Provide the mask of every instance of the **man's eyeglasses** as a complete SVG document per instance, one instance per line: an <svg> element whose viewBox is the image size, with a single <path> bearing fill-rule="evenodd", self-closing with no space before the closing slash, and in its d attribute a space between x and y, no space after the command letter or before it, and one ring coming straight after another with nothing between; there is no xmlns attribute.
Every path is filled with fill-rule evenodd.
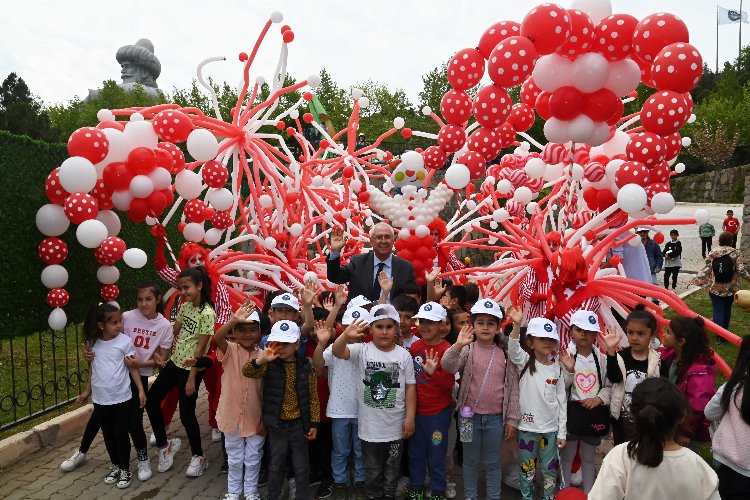
<svg viewBox="0 0 750 500"><path fill-rule="evenodd" d="M390 235L376 235L369 239L376 241L389 241L393 239L394 238Z"/></svg>

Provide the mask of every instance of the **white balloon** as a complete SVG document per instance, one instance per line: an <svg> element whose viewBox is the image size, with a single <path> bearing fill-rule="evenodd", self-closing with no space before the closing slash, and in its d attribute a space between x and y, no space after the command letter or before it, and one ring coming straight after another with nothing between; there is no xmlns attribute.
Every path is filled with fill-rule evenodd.
<svg viewBox="0 0 750 500"><path fill-rule="evenodd" d="M114 207L122 211L127 211L133 198L133 196L129 190L120 190L113 193L111 197Z"/></svg>
<svg viewBox="0 0 750 500"><path fill-rule="evenodd" d="M39 231L46 236L58 236L64 233L70 225L70 222L66 215L62 206L53 204L46 204L39 208L36 214L35 219L36 225Z"/></svg>
<svg viewBox="0 0 750 500"><path fill-rule="evenodd" d="M547 166L543 179L548 182L558 180L562 176L564 168L564 164L559 163L557 164L551 164Z"/></svg>
<svg viewBox="0 0 750 500"><path fill-rule="evenodd" d="M121 222L118 216L113 211L109 210L100 210L97 215L96 219L104 223L107 228L109 236L117 236L121 229Z"/></svg>
<svg viewBox="0 0 750 500"><path fill-rule="evenodd" d="M142 121L145 119L143 115L142 114L138 112L135 112L130 115L129 120L131 122Z"/></svg>
<svg viewBox="0 0 750 500"><path fill-rule="evenodd" d="M108 236L108 231L106 226L100 221L96 219L91 219L83 222L79 225L76 231L76 235L77 239L81 245L87 248L97 248Z"/></svg>
<svg viewBox="0 0 750 500"><path fill-rule="evenodd" d="M399 230L398 235L399 238L404 240L409 238L411 234L409 229L405 228L403 228Z"/></svg>
<svg viewBox="0 0 750 500"><path fill-rule="evenodd" d="M660 214L666 214L672 211L675 206L675 200L673 196L669 193L665 192L659 192L652 197L651 203L651 207L655 213Z"/></svg>
<svg viewBox="0 0 750 500"><path fill-rule="evenodd" d="M136 198L147 198L154 190L154 185L152 181L149 176L143 175L136 175L131 179L130 186L130 191L132 195Z"/></svg>
<svg viewBox="0 0 750 500"><path fill-rule="evenodd" d="M183 235L187 241L198 242L202 240L205 235L205 231L203 225L199 223L187 223L183 230Z"/></svg>
<svg viewBox="0 0 750 500"><path fill-rule="evenodd" d="M570 77L572 85L580 91L584 93L590 93L595 92L604 87L608 80L610 70L608 62L602 55L595 52L590 52L582 55L573 62L570 69Z"/></svg>
<svg viewBox="0 0 750 500"><path fill-rule="evenodd" d="M620 97L628 95L636 89L640 81L641 77L640 69L637 63L629 58L617 61L609 62L609 75L606 82L605 87L613 92L616 96Z"/></svg>
<svg viewBox="0 0 750 500"><path fill-rule="evenodd" d="M625 161L621 159L617 159L609 161L605 168L605 175L611 182L615 182L616 178L616 173L619 168Z"/></svg>
<svg viewBox="0 0 750 500"><path fill-rule="evenodd" d="M277 244L277 242L275 238L269 236L269 237L265 238L263 244L263 246L267 249L272 249L276 248Z"/></svg>
<svg viewBox="0 0 750 500"><path fill-rule="evenodd" d="M563 121L553 117L550 117L545 123L543 129L545 137L549 142L563 144L570 140L570 136L568 128L569 122Z"/></svg>
<svg viewBox="0 0 750 500"><path fill-rule="evenodd" d="M259 202L262 208L268 208L272 206L273 204L273 199L270 195L264 194L259 197Z"/></svg>
<svg viewBox="0 0 750 500"><path fill-rule="evenodd" d="M221 211L227 210L231 208L233 204L234 199L231 191L225 188L220 188L213 191L209 194L209 200L214 209Z"/></svg>
<svg viewBox="0 0 750 500"><path fill-rule="evenodd" d="M465 188L468 184L470 180L470 172L467 166L457 163L449 166L445 173L445 180L447 185L454 190L459 190Z"/></svg>
<svg viewBox="0 0 750 500"><path fill-rule="evenodd" d="M97 270L96 274L98 281L104 284L112 284L116 282L120 277L120 273L117 267L113 266L105 265L101 265Z"/></svg>
<svg viewBox="0 0 750 500"><path fill-rule="evenodd" d="M67 317L65 311L61 308L57 308L53 309L48 318L48 324L52 330L56 330L55 331L64 329L67 323Z"/></svg>
<svg viewBox="0 0 750 500"><path fill-rule="evenodd" d="M531 189L525 186L522 186L515 190L513 197L513 201L514 200L524 205L528 204L532 198L532 194Z"/></svg>
<svg viewBox="0 0 750 500"><path fill-rule="evenodd" d="M619 189L617 196L617 201L618 205L621 209L629 214L634 214L642 210L646 206L647 200L647 194L644 188L636 184L628 184Z"/></svg>
<svg viewBox="0 0 750 500"><path fill-rule="evenodd" d="M506 179L503 179L498 182L497 187L497 191L501 194L505 195L511 193L513 190L513 186L510 180Z"/></svg>
<svg viewBox="0 0 750 500"><path fill-rule="evenodd" d="M126 161L132 148L128 140L124 135L122 131L111 128L102 129L102 132L107 138L109 142L109 151L107 155L99 164L106 165L113 162L122 162Z"/></svg>
<svg viewBox="0 0 750 500"><path fill-rule="evenodd" d="M178 194L183 198L187 200L191 200L197 198L201 194L203 187L200 175L195 172L188 170L183 170L175 176L175 187Z"/></svg>
<svg viewBox="0 0 750 500"><path fill-rule="evenodd" d="M587 14L591 19L595 25L598 25L603 19L612 15L612 5L610 0L571 0L570 9L577 9Z"/></svg>
<svg viewBox="0 0 750 500"><path fill-rule="evenodd" d="M48 265L42 271L41 276L41 280L44 286L50 289L61 288L65 286L68 280L68 272L62 265Z"/></svg>
<svg viewBox="0 0 750 500"><path fill-rule="evenodd" d="M679 174L684 173L686 168L684 163L677 163L674 167L674 171Z"/></svg>
<svg viewBox="0 0 750 500"><path fill-rule="evenodd" d="M369 107L370 103L370 102L369 98L363 96L357 100L358 104L359 104L360 108L365 109Z"/></svg>
<svg viewBox="0 0 750 500"><path fill-rule="evenodd" d="M401 117L396 117L393 121L394 128L400 129L404 127L405 125L405 120Z"/></svg>
<svg viewBox="0 0 750 500"><path fill-rule="evenodd" d="M588 141L588 144L592 146L600 146L605 143L606 143L610 136L611 132L611 128L609 124L605 122L595 122L594 131Z"/></svg>
<svg viewBox="0 0 750 500"><path fill-rule="evenodd" d="M540 57L537 61L532 74L533 79L536 85L543 91L552 92L560 87L570 85L571 81L570 76L570 60L557 54L550 54Z"/></svg>
<svg viewBox="0 0 750 500"><path fill-rule="evenodd" d="M131 150L138 147L145 147L150 149L154 149L158 142L158 137L152 125L151 121L147 121L132 121L127 124L123 133L130 146Z"/></svg>
<svg viewBox="0 0 750 500"><path fill-rule="evenodd" d="M218 153L219 146L216 138L209 130L200 128L192 131L189 135L187 141L187 149L189 153L196 161L205 162L214 159Z"/></svg>
<svg viewBox="0 0 750 500"><path fill-rule="evenodd" d="M509 217L509 213L505 208L501 208L496 210L492 213L493 221L500 223L508 219Z"/></svg>
<svg viewBox="0 0 750 500"><path fill-rule="evenodd" d="M683 137L681 140L682 145L685 147L690 147L692 143L692 139L689 137Z"/></svg>
<svg viewBox="0 0 750 500"><path fill-rule="evenodd" d="M530 178L534 179L543 178L546 168L546 162L540 158L530 158L524 167L524 171Z"/></svg>
<svg viewBox="0 0 750 500"><path fill-rule="evenodd" d="M69 193L88 192L92 190L96 185L98 177L96 169L88 159L81 157L74 156L66 159L59 168L59 178L61 186Z"/></svg>
<svg viewBox="0 0 750 500"><path fill-rule="evenodd" d="M595 124L593 120L584 114L581 114L568 123L568 131L571 141L578 143L588 143L595 131Z"/></svg>
<svg viewBox="0 0 750 500"><path fill-rule="evenodd" d="M530 201L526 206L526 210L529 215L533 215L537 213L538 207L538 203L534 201Z"/></svg>
<svg viewBox="0 0 750 500"><path fill-rule="evenodd" d="M156 167L148 176L152 182L155 190L159 190L166 189L170 187L172 183L172 178L170 173L167 169L160 167Z"/></svg>
<svg viewBox="0 0 750 500"><path fill-rule="evenodd" d="M426 236L430 234L430 232L429 228L425 225L418 225L416 229L415 230L415 234L420 238L426 237Z"/></svg>
<svg viewBox="0 0 750 500"><path fill-rule="evenodd" d="M353 88L351 94L352 98L355 100L357 100L363 96L363 92L361 89L357 88Z"/></svg>
<svg viewBox="0 0 750 500"><path fill-rule="evenodd" d="M289 231L292 236L297 237L301 235L303 230L303 229L302 225L298 223L294 223L289 227Z"/></svg>
<svg viewBox="0 0 750 500"><path fill-rule="evenodd" d="M625 132L618 130L615 133L612 139L602 145L602 149L605 155L611 157L622 154L625 154L626 147L631 137Z"/></svg>
<svg viewBox="0 0 750 500"><path fill-rule="evenodd" d="M694 216L697 222L697 224L701 225L709 222L710 218L710 212L706 209L699 209L695 211Z"/></svg>
<svg viewBox="0 0 750 500"><path fill-rule="evenodd" d="M402 163L400 164L408 170L420 170L424 168L424 160L423 156L415 151L406 151L401 156ZM416 192L416 187L414 187L414 192ZM412 185L407 187L413 187Z"/></svg>
<svg viewBox="0 0 750 500"><path fill-rule="evenodd" d="M147 254L142 249L136 248L128 248L123 254L123 260L125 264L134 269L138 269L144 267L148 260Z"/></svg>
<svg viewBox="0 0 750 500"><path fill-rule="evenodd" d="M100 122L109 121L114 121L116 118L112 111L108 109L100 109L97 113L97 118Z"/></svg>
<svg viewBox="0 0 750 500"><path fill-rule="evenodd" d="M216 228L209 228L205 234L204 239L207 245L212 246L218 244L222 236L223 230Z"/></svg>
<svg viewBox="0 0 750 500"><path fill-rule="evenodd" d="M572 179L578 181L582 180L584 176L584 168L580 165L576 163L575 163L570 166L570 174Z"/></svg>

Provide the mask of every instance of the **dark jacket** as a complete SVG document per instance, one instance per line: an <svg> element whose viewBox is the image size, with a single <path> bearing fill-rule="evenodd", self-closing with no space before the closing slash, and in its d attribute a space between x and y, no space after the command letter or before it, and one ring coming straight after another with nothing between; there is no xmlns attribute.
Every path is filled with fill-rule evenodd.
<svg viewBox="0 0 750 500"><path fill-rule="evenodd" d="M286 376L284 365L285 361L278 358L267 365L267 369L263 381L263 400L262 419L265 426L269 428L277 426L280 419ZM311 422L310 381L310 375L311 365L309 359L298 355L295 361L297 365L296 389L304 432L306 433L313 427L317 428L318 424Z"/></svg>
<svg viewBox="0 0 750 500"><path fill-rule="evenodd" d="M649 263L650 271L653 275L656 269L661 269L663 266L663 255L660 247L653 240L649 238L644 245Z"/></svg>
<svg viewBox="0 0 750 500"><path fill-rule="evenodd" d="M380 298L374 295L373 287L374 281L374 253L371 251L365 254L353 255L345 266L341 266L339 257L333 259L329 257L326 261L327 267L327 280L337 284L349 284L348 298L353 298L361 294L374 302ZM392 270L393 288L391 292L391 297L397 297L402 293L404 286L408 283L415 284L414 270L411 263L394 255L392 259Z"/></svg>

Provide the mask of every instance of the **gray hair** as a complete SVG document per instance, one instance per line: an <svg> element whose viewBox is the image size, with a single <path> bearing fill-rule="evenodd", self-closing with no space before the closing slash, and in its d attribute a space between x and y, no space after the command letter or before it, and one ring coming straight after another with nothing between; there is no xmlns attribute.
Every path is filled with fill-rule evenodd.
<svg viewBox="0 0 750 500"><path fill-rule="evenodd" d="M378 229L387 229L390 233L393 238L395 238L395 232L392 226L384 222L380 222L376 224L370 229L369 236L371 240Z"/></svg>

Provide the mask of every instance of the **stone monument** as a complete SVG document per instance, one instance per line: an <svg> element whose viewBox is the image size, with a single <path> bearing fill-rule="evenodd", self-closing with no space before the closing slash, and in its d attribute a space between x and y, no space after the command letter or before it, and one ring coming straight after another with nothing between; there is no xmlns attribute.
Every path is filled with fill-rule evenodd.
<svg viewBox="0 0 750 500"><path fill-rule="evenodd" d="M133 90L136 84L141 84L145 92L154 97L158 97L161 93L156 81L161 72L161 65L159 59L155 56L152 42L148 39L142 38L132 45L126 45L119 48L116 54L116 60L121 66L121 73L122 83L118 85L126 90ZM88 99L98 96L99 90L89 89Z"/></svg>

